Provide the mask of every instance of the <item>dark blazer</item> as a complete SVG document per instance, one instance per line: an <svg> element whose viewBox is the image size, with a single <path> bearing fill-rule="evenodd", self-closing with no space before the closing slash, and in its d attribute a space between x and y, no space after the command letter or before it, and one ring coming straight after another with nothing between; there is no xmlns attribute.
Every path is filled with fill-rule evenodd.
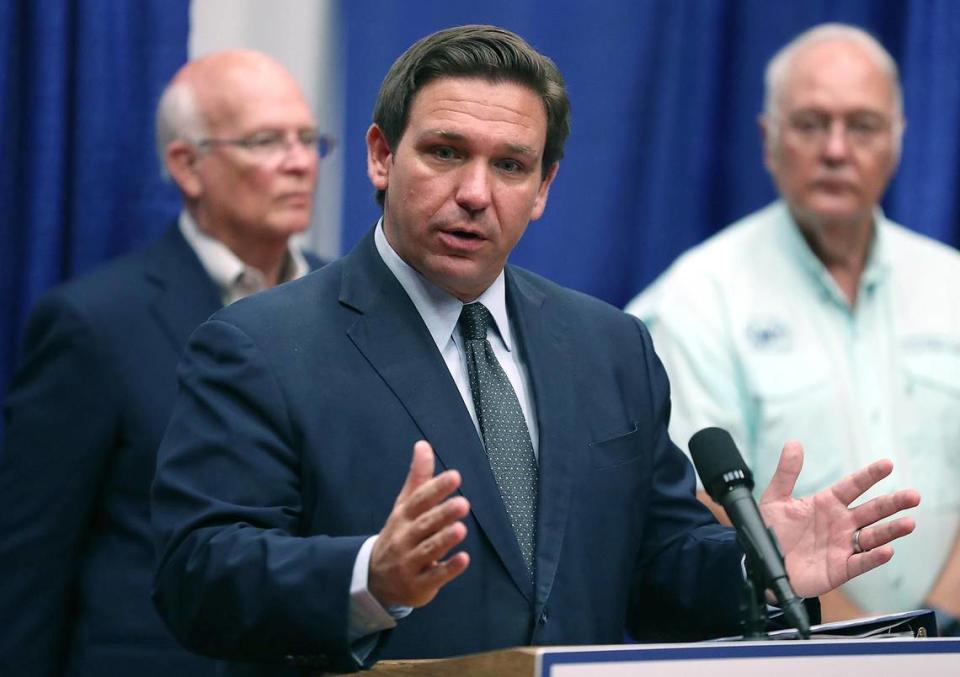
<svg viewBox="0 0 960 677"><path fill-rule="evenodd" d="M5 401L6 435L0 456L0 675L213 675L214 663L183 650L168 631L149 600L155 555L149 517L149 494L156 454L176 393L176 367L191 331L222 306L219 291L175 226L165 236L141 252L120 259L44 295L31 314L25 338L25 354Z"/></svg>
<svg viewBox="0 0 960 677"><path fill-rule="evenodd" d="M729 530L719 527L695 498L692 468L667 437L668 386L645 329L634 317L512 266L507 269L507 301L530 377L539 428L540 495L535 586L531 584L481 443L461 396L415 307L379 257L370 234L347 257L303 279L230 306L193 334L180 372L181 392L159 454L153 506L160 560L154 599L180 640L198 651L234 660L290 662L343 669L354 667L347 640L348 593L353 563L363 540L381 529L407 473L414 442L424 437L435 447L439 469L457 468L463 476L462 492L471 502L464 548L472 557L468 570L386 634L372 658L439 657L516 645L621 642L627 625L642 635L671 630L675 638L735 631L742 555ZM252 665L234 665L231 674L259 674ZM262 674L285 674L273 666Z"/></svg>

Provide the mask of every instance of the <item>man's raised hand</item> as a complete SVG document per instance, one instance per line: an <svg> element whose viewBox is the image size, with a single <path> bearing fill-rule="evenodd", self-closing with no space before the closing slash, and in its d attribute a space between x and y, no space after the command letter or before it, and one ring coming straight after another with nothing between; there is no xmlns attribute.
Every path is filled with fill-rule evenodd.
<svg viewBox="0 0 960 677"><path fill-rule="evenodd" d="M373 548L370 561L368 587L371 593L384 607L397 606L419 607L431 602L441 587L462 573L469 565L469 555L462 550L444 559L449 551L463 541L468 530L461 520L469 513L469 503L464 496L451 496L461 485L461 475L455 470L448 470L433 477L435 462L432 447L425 440L414 444L412 462L408 475L391 512Z"/></svg>

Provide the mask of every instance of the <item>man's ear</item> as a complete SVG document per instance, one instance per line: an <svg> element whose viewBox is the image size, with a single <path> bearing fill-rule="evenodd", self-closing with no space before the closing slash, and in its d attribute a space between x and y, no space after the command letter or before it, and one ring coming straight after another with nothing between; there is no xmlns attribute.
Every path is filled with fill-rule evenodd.
<svg viewBox="0 0 960 677"><path fill-rule="evenodd" d="M530 220L538 220L543 213L546 207L550 187L557 174L559 167L559 161L552 164L546 174L539 187L531 213Z"/></svg>
<svg viewBox="0 0 960 677"><path fill-rule="evenodd" d="M192 200L199 198L203 191L203 184L197 170L198 152L194 146L182 140L176 140L167 145L164 159L167 170L186 198Z"/></svg>
<svg viewBox="0 0 960 677"><path fill-rule="evenodd" d="M384 134L377 124L372 124L366 133L368 175L369 179L376 190L386 190L389 182L389 174L392 163L392 152Z"/></svg>
<svg viewBox="0 0 960 677"><path fill-rule="evenodd" d="M760 133L763 152L763 162L768 171L772 171L772 156L774 143L773 138L774 131L770 128L773 123L766 114L760 114L757 118L757 122Z"/></svg>

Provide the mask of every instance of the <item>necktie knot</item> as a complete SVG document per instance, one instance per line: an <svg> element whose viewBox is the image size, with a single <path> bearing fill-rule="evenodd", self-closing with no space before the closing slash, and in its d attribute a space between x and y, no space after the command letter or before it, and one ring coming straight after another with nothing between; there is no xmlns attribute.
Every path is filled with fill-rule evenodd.
<svg viewBox="0 0 960 677"><path fill-rule="evenodd" d="M486 307L480 303L471 303L463 306L458 323L464 340L485 340L488 328L493 324L493 319L490 313Z"/></svg>

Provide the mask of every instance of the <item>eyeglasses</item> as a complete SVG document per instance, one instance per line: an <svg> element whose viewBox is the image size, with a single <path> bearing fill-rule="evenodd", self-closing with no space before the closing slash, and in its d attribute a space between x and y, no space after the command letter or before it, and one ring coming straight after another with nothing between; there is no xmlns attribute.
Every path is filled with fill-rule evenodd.
<svg viewBox="0 0 960 677"><path fill-rule="evenodd" d="M220 145L230 145L241 149L247 152L253 157L264 162L280 161L297 143L303 150L310 152L316 152L321 159L326 157L335 149L336 141L333 136L321 133L315 130L305 130L297 132L292 138L285 132L278 130L264 130L242 138L232 139L209 138L196 141L196 145L201 148Z"/></svg>
<svg viewBox="0 0 960 677"><path fill-rule="evenodd" d="M823 111L803 110L791 114L786 121L788 129L805 144L821 146L831 137L835 123L840 123L845 139L852 145L865 148L875 145L891 128L891 121L886 117L878 113L867 111L856 112L846 115L835 116Z"/></svg>

